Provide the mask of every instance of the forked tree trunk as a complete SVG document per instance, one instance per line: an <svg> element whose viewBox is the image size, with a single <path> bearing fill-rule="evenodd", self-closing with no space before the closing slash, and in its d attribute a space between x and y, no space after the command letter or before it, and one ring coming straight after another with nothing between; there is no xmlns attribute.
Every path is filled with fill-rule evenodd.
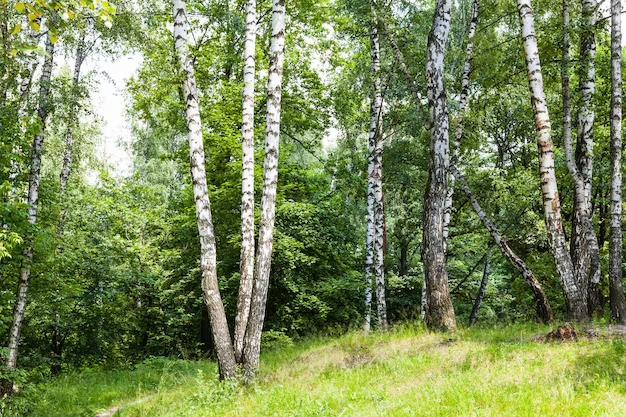
<svg viewBox="0 0 626 417"><path fill-rule="evenodd" d="M452 148L452 164L456 164L458 160L459 156L462 134L463 113L465 112L469 92L471 65L471 61L473 53L473 39L476 29L478 18L478 11L479 5L477 0L474 0L473 4L465 56L465 60L461 82L461 91L459 103L459 113L454 121L455 125L455 131L454 140ZM449 235L449 229L453 204L454 186L454 176L450 174L448 180L448 188L445 205L443 230L446 247Z"/></svg>
<svg viewBox="0 0 626 417"><path fill-rule="evenodd" d="M610 306L613 319L619 323L626 324L626 312L624 298L624 290L622 280L622 159L622 88L621 17L622 9L620 0L611 0L611 7L611 142L610 146L611 158L611 205L610 228L609 255Z"/></svg>
<svg viewBox="0 0 626 417"><path fill-rule="evenodd" d="M585 289L581 289L575 278L573 264L567 246L561 218L560 204L554 166L554 149L551 137L551 126L544 89L540 62L534 26L534 18L530 0L517 0L523 42L529 82L530 96L533 107L535 124L539 154L539 162L542 198L544 206L544 214L550 247L562 285L570 318L577 321L588 320Z"/></svg>
<svg viewBox="0 0 626 417"><path fill-rule="evenodd" d="M37 114L41 124L39 131L34 137L31 153L28 198L28 222L35 226L37 220L39 201L39 188L41 177L42 150L45 137L45 126L49 111L49 94L55 48L48 35L46 43L46 54L40 80L39 98ZM29 236L26 240L22 255L23 257L20 268L17 295L13 313L13 320L9 331L8 354L5 365L9 374L16 370L21 331L26 308L31 274L31 266L33 258L33 236ZM12 378L3 381L0 390L5 394L11 394L13 387Z"/></svg>
<svg viewBox="0 0 626 417"><path fill-rule="evenodd" d="M462 190L470 200L476 213L505 257L520 273L526 281L534 295L535 300L537 317L544 323L549 323L553 322L553 314L548 299L544 292L540 283L531 270L520 257L516 255L495 225L489 218L482 208L469 187L457 169L455 165L451 165L451 171Z"/></svg>
<svg viewBox="0 0 626 417"><path fill-rule="evenodd" d="M243 357L243 348L245 333L249 317L254 274L255 229L254 218L254 104L255 80L255 53L257 21L256 0L247 0L246 7L246 24L244 54L244 72L242 134L242 202L241 216L242 224L242 238L240 260L240 283L235 322L234 344L236 360L241 364Z"/></svg>
<svg viewBox="0 0 626 417"><path fill-rule="evenodd" d="M450 0L436 0L433 23L428 40L426 72L431 131L429 175L424 203L422 257L424 265L427 298L426 319L427 326L432 329L452 331L456 329L456 320L448 286L448 276L446 267L443 228L444 209L447 192L447 180L449 164L449 130L448 113L444 83L444 51L450 28Z"/></svg>
<svg viewBox="0 0 626 417"><path fill-rule="evenodd" d="M197 88L193 63L188 50L187 36L188 22L185 8L187 3L183 0L174 0L174 26L173 31L175 46L182 72L190 155L191 172L201 250L200 259L202 278L203 297L209 316L218 362L221 378L235 378L236 363L225 312L219 289L217 273L216 245L206 178L202 127L200 113Z"/></svg>
<svg viewBox="0 0 626 417"><path fill-rule="evenodd" d="M250 314L244 342L244 354L243 363L244 377L248 382L255 376L259 366L261 334L264 322L271 267L275 213L276 194L278 177L278 161L281 114L282 81L285 43L285 0L273 0L272 19L272 36L271 40L268 82L266 141L264 168L264 182L261 206L261 213L253 290Z"/></svg>
<svg viewBox="0 0 626 417"><path fill-rule="evenodd" d="M595 91L595 58L596 52L595 33L597 6L596 0L582 0L582 11L583 19L580 44L581 64L580 68L579 85L581 93L581 103L578 114L578 134L576 150L576 166L579 172L579 177L576 181L583 181L583 196L575 192L574 201L575 209L572 224L572 233L570 250L575 269L576 278L582 290L587 292L587 301L590 315L601 309L601 296L599 286L601 273L598 240L594 229L591 223L592 209L591 202L593 163L594 131L593 127L595 116L593 105L593 98ZM562 65L567 65L570 60L565 60ZM566 22L564 21L564 30L567 30Z"/></svg>
<svg viewBox="0 0 626 417"><path fill-rule="evenodd" d="M469 324L470 326L474 325L477 320L478 313L480 309L485 294L488 281L490 274L492 254L492 250L493 249L489 248L487 254L483 276L479 288L479 290L476 297L472 311L469 318Z"/></svg>

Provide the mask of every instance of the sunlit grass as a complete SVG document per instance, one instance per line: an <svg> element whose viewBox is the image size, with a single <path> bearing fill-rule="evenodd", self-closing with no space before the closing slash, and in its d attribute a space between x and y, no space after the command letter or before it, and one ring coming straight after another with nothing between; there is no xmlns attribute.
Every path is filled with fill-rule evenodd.
<svg viewBox="0 0 626 417"><path fill-rule="evenodd" d="M33 396L36 406L33 415L64 416L94 415L87 412L113 404L130 404L115 415L124 416L449 416L615 416L626 415L626 344L620 340L583 340L573 343L543 343L532 340L532 336L547 332L549 328L534 325L465 329L453 334L432 334L417 326L403 325L385 334L353 332L335 339L313 339L263 354L260 378L254 386L243 387L235 383L218 383L214 365L200 362L167 362L161 370L153 367L130 372L109 373L98 379L99 374L68 376L41 386ZM144 403L131 404L132 398L149 397ZM75 402L72 409L71 398L81 400ZM64 412L54 414L59 407Z"/></svg>

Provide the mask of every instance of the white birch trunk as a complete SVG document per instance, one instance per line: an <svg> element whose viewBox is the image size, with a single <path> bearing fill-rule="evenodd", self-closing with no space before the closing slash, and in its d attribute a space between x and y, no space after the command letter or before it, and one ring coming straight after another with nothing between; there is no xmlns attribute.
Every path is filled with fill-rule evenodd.
<svg viewBox="0 0 626 417"><path fill-rule="evenodd" d="M40 80L39 98L37 114L41 124L39 132L34 137L31 153L28 198L28 222L35 226L37 220L39 201L39 188L41 177L42 150L45 137L45 126L48 114L50 84L53 65L53 60L55 49L49 36L46 43L46 55ZM26 307L31 275L31 266L33 258L32 236L27 239L20 268L17 294L17 298L14 307L12 324L9 331L8 356L5 365L8 370L12 371L16 369L21 331ZM11 393L13 383L9 382L3 386L4 393Z"/></svg>
<svg viewBox="0 0 626 417"><path fill-rule="evenodd" d="M261 335L264 321L271 268L275 214L276 193L278 178L278 162L281 114L282 83L285 43L285 0L273 0L272 19L272 35L270 49L270 60L269 65L265 156L264 167L264 178L258 246L256 260L254 281L249 320L245 335L243 364L244 372L244 378L249 381L255 376L259 366Z"/></svg>
<svg viewBox="0 0 626 417"><path fill-rule="evenodd" d="M209 199L205 168L205 160L202 129L195 74L191 57L189 55L187 38L188 22L185 8L187 3L183 0L174 0L174 23L173 34L179 63L183 77L183 85L190 152L190 162L198 228L200 239L200 260L202 275L203 298L208 312L217 355L221 378L235 378L236 363L225 312L220 293L217 274L216 246Z"/></svg>
<svg viewBox="0 0 626 417"><path fill-rule="evenodd" d="M70 109L70 113L64 141L65 145L63 156L63 162L60 177L60 186L61 194L65 193L67 185L71 172L73 146L74 144L74 130L78 122L78 99L76 96L79 85L81 68L85 58L84 42L81 39L76 51L76 57L72 82L72 87L74 90L73 102Z"/></svg>
<svg viewBox="0 0 626 417"><path fill-rule="evenodd" d="M459 113L454 121L455 125L455 131L454 140L452 148L452 162L454 165L458 161L462 134L462 126L464 113L466 108L469 91L471 66L471 61L473 53L473 39L476 29L478 18L478 11L479 5L477 0L474 0L472 8L472 12L465 55L465 59L461 83L461 91L459 103ZM447 243L449 235L449 229L453 204L454 186L454 175L450 174L448 180L448 188L444 212L444 219L443 230L446 249L447 251Z"/></svg>
<svg viewBox="0 0 626 417"><path fill-rule="evenodd" d="M622 159L622 81L621 18L622 8L620 0L611 0L611 143L610 147L611 155L611 205L610 226L609 259L610 306L613 319L622 324L626 324L626 310L624 304L624 292L622 280Z"/></svg>
<svg viewBox="0 0 626 417"><path fill-rule="evenodd" d="M384 250L385 228L382 175L383 125L383 101L380 74L380 50L378 30L374 24L370 33L373 82L373 88L370 112L370 130L369 137L370 157L372 168L370 174L373 184L374 199L373 206L374 237L373 241L374 263L374 271L376 290L378 325L380 330L386 330L388 326L385 292L384 261Z"/></svg>
<svg viewBox="0 0 626 417"><path fill-rule="evenodd" d="M242 230L242 238L240 260L240 283L235 322L234 345L237 363L242 363L244 338L250 312L250 307L254 274L255 231L254 216L254 115L255 69L255 53L257 22L256 0L246 0L246 25L244 51L243 98L242 139L242 206L241 210Z"/></svg>
<svg viewBox="0 0 626 417"><path fill-rule="evenodd" d="M427 295L426 325L432 329L452 331L456 329L456 320L448 286L448 277L445 259L445 247L443 235L443 221L447 188L449 161L449 126L446 93L444 85L444 51L450 28L450 14L451 0L436 0L433 23L428 42L426 71L431 131L429 176L424 203L422 257L424 265Z"/></svg>
<svg viewBox="0 0 626 417"><path fill-rule="evenodd" d="M535 124L539 154L539 162L542 197L546 227L552 253L565 295L566 302L570 317L574 320L588 320L585 292L575 280L573 264L566 243L562 222L559 197L554 166L554 149L551 137L551 126L544 89L540 62L534 26L534 18L530 0L517 0L524 49L527 66L531 101L533 106Z"/></svg>

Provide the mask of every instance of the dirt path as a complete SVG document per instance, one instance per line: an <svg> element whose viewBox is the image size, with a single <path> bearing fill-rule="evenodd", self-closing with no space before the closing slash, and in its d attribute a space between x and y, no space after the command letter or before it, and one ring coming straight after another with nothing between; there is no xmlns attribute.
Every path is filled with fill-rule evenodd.
<svg viewBox="0 0 626 417"><path fill-rule="evenodd" d="M112 416L120 410L127 407L143 403L148 401L154 397L154 395L144 397L125 404L121 405L114 406L102 412L94 416L96 417L108 417Z"/></svg>

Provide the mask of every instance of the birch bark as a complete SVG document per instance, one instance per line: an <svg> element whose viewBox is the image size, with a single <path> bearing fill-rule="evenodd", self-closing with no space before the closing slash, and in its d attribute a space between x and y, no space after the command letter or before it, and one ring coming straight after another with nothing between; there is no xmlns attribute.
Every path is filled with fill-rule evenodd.
<svg viewBox="0 0 626 417"><path fill-rule="evenodd" d="M373 270L375 278L376 292L378 325L381 330L386 330L388 326L385 293L384 263L385 227L383 194L382 177L383 118L383 101L380 74L380 50L378 29L373 25L370 36L373 79L373 87L370 114L370 126L369 141L371 170L369 174L373 188L373 219L374 227L372 248L374 261ZM370 202L368 189L368 203Z"/></svg>
<svg viewBox="0 0 626 417"><path fill-rule="evenodd" d="M452 148L452 164L455 164L459 156L462 133L463 114L466 108L469 91L471 66L471 61L473 53L473 39L476 29L478 18L478 14L479 2L475 0L472 7L472 12L465 55L465 59L461 83L461 91L459 103L459 113L454 120L455 126L455 131L454 140ZM454 175L449 174L447 195L445 204L443 226L443 231L446 248L449 234L449 229L453 204L454 188Z"/></svg>
<svg viewBox="0 0 626 417"><path fill-rule="evenodd" d="M588 320L588 313L586 303L586 291L580 287L575 278L573 264L566 243L561 217L559 196L554 167L554 150L551 135L551 125L544 91L542 74L534 26L534 18L531 4L531 0L517 0L518 9L521 25L521 31L528 73L530 96L533 107L536 133L539 152L539 162L542 197L546 227L552 253L564 292L569 315L574 320Z"/></svg>
<svg viewBox="0 0 626 417"><path fill-rule="evenodd" d="M266 145L264 167L264 182L262 199L258 246L256 258L255 273L250 313L244 341L244 351L243 362L244 378L248 381L252 379L258 370L259 364L261 335L264 321L271 267L275 213L276 192L278 177L278 161L281 114L282 83L285 43L285 0L273 0L272 19L272 35L270 48L266 132Z"/></svg>
<svg viewBox="0 0 626 417"><path fill-rule="evenodd" d="M221 378L235 378L236 363L225 312L219 289L217 273L216 245L206 178L204 149L202 128L195 75L192 59L189 54L187 38L188 22L186 12L186 2L182 0L174 0L174 23L173 32L176 50L183 77L183 84L186 112L186 118L190 151L190 162L198 228L200 239L200 260L202 275L203 298L208 311L218 362Z"/></svg>
<svg viewBox="0 0 626 417"><path fill-rule="evenodd" d="M246 23L244 53L244 72L242 134L242 202L241 216L242 224L242 238L240 260L240 283L235 322L234 344L236 360L241 364L243 357L243 348L245 333L249 317L254 273L255 230L254 217L254 102L255 80L255 54L257 21L256 0L247 0L246 7Z"/></svg>
<svg viewBox="0 0 626 417"><path fill-rule="evenodd" d="M37 221L39 202L39 188L41 177L42 150L45 137L45 126L50 107L49 98L50 86L55 48L48 35L46 43L46 52L40 80L39 97L37 115L41 123L39 132L35 134L32 147L29 179L28 202L28 222L35 226ZM8 355L5 365L8 371L12 373L16 368L19 349L19 344L23 321L26 308L31 275L31 266L33 258L33 238L31 235L27 240L22 254L23 258L21 263L18 283L17 298L14 306L13 319L9 332ZM7 394L12 393L12 381L8 380L3 383L2 391Z"/></svg>
<svg viewBox="0 0 626 417"><path fill-rule="evenodd" d="M589 310L591 314L601 309L601 297L599 286L601 273L600 266L599 246L596 234L591 223L592 211L591 202L593 163L594 133L593 126L595 118L595 113L593 107L593 96L595 92L595 62L596 50L595 33L597 6L596 0L582 0L582 14L583 20L580 44L581 61L579 81L579 86L581 93L581 103L578 114L578 136L576 146L576 166L579 172L577 181L583 181L583 195L575 194L574 202L575 210L572 223L571 252L575 265L576 278L582 290L587 292L587 301Z"/></svg>
<svg viewBox="0 0 626 417"><path fill-rule="evenodd" d="M431 131L429 176L424 203L422 257L424 265L427 298L426 323L429 328L452 331L456 329L456 319L449 292L447 271L445 261L445 252L443 230L443 223L449 164L449 127L446 94L444 83L444 51L450 28L450 0L436 0L433 23L428 40L426 73Z"/></svg>
<svg viewBox="0 0 626 417"><path fill-rule="evenodd" d="M622 159L622 80L621 21L622 6L620 0L611 0L611 142L610 146L611 158L611 204L610 227L609 259L610 306L613 319L622 324L626 324L626 310L624 306L624 292L622 280Z"/></svg>

